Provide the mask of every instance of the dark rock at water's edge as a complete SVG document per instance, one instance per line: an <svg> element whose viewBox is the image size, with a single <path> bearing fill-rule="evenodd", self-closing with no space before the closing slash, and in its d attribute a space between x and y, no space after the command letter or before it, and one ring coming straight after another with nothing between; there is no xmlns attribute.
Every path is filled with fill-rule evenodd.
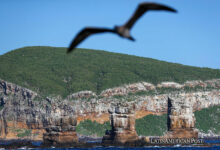
<svg viewBox="0 0 220 150"><path fill-rule="evenodd" d="M16 140L1 140L0 138L0 148L13 149L24 147L32 147L32 148L41 146L42 142L43 141L33 141L24 139L20 140L22 139Z"/></svg>
<svg viewBox="0 0 220 150"><path fill-rule="evenodd" d="M78 139L78 143L101 143L102 141L102 137L95 138L93 137L83 136L79 136Z"/></svg>

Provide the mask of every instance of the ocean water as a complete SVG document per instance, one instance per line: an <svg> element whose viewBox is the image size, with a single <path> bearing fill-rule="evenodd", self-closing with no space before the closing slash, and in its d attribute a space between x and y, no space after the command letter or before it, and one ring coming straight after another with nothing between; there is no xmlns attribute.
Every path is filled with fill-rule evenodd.
<svg viewBox="0 0 220 150"><path fill-rule="evenodd" d="M42 149L29 148L27 149L36 150L48 150L46 149L53 150L125 150L123 149L128 150L220 150L220 146L206 147L195 147L189 146L181 147L177 145L176 146L170 147L161 147L157 146L151 147L138 147L134 148L124 147L102 147L86 148L52 148L54 147L48 148L40 148ZM26 149L25 147L18 149L21 150Z"/></svg>
<svg viewBox="0 0 220 150"><path fill-rule="evenodd" d="M220 140L206 140L203 142L210 144L219 144L220 142Z"/></svg>
<svg viewBox="0 0 220 150"><path fill-rule="evenodd" d="M30 148L26 147L18 148L16 149L21 150L27 149L34 150L125 150L123 149L128 150L178 150L176 149L181 150L220 150L220 140L205 140L204 142L210 146L211 147L197 147L192 145L184 146L183 147L179 145L171 146L154 146L136 147L120 147L112 146L106 147L100 146L89 148L75 148L71 147L67 148L57 148L53 147L47 148L40 148L42 142L31 142L31 145L34 147L40 147L38 148ZM9 145L13 145L11 141L7 142L5 142L1 143L0 141L0 150L6 150L3 148L1 148L1 146Z"/></svg>

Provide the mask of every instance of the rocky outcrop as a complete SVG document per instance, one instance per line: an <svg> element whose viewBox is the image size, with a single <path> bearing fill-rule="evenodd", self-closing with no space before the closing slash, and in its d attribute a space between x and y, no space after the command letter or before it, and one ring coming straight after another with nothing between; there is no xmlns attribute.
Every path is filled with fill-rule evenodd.
<svg viewBox="0 0 220 150"><path fill-rule="evenodd" d="M1 93L5 95L12 95L20 97L18 98L27 99L34 99L37 95L37 93L28 89L24 88L19 86L5 81L0 79L0 93Z"/></svg>
<svg viewBox="0 0 220 150"><path fill-rule="evenodd" d="M138 137L135 128L135 123L134 108L131 108L131 105L123 105L120 103L116 105L118 106L112 107L114 108L109 109L111 126L113 128L109 131L106 131L106 135L103 137L102 142L102 143L107 144L109 143L114 144L118 144L129 143L134 142L138 140Z"/></svg>
<svg viewBox="0 0 220 150"><path fill-rule="evenodd" d="M167 120L168 126L168 132L165 136L165 137L172 138L198 138L198 131L199 130L195 129L195 117L193 113L193 107L191 103L191 101L183 99L178 99L174 97L170 98L168 98L168 122Z"/></svg>
<svg viewBox="0 0 220 150"><path fill-rule="evenodd" d="M193 88L197 86L202 87L207 87L208 84L205 82L203 82L199 80L197 81L188 81L184 83L185 88L186 87L190 87Z"/></svg>
<svg viewBox="0 0 220 150"><path fill-rule="evenodd" d="M99 95L94 96L90 97L90 99L86 101L82 99L77 99L79 100L69 98L68 100L75 100L71 103L76 106L76 112L78 116L78 122L85 119L88 119L102 123L108 120L108 108L110 108L111 104L122 100L123 102L131 101L135 104L137 109L135 114L136 118L140 118L146 115L151 114L157 114L166 113L167 107L167 98L178 93L179 97L183 97L186 99L190 99L193 101L193 105L194 111L214 105L220 105L220 88L219 90L220 80L215 78L214 80L202 81L190 81L185 84L180 84L173 82L163 82L157 86L155 86L152 84L145 82L136 83L110 89L105 90ZM150 92L145 94L139 95L134 94L138 92ZM169 91L160 93L160 89L169 89ZM198 87L202 88L201 90L193 91L193 89ZM133 95L128 94L133 92ZM205 88L203 84L207 85Z"/></svg>
<svg viewBox="0 0 220 150"><path fill-rule="evenodd" d="M208 133L199 132L198 137L201 138L213 138L220 139L220 135L218 134L213 133L212 130L208 130Z"/></svg>
<svg viewBox="0 0 220 150"><path fill-rule="evenodd" d="M185 86L178 83L172 82L162 82L162 83L157 85L158 88L174 88L179 89L184 87Z"/></svg>
<svg viewBox="0 0 220 150"><path fill-rule="evenodd" d="M105 90L102 92L101 92L100 96L105 97L109 97L118 95L119 96L123 96L128 94L129 93L134 93L138 92L143 91L155 90L155 86L153 84L145 82L141 82L139 83L135 83L127 85L125 85L121 87L117 87L110 89Z"/></svg>
<svg viewBox="0 0 220 150"><path fill-rule="evenodd" d="M151 91L156 89L157 88L167 88L178 89L183 89L184 92L184 88L193 88L197 87L206 88L220 88L220 79L214 79L212 80L203 81L199 80L191 81L186 81L185 83L181 84L174 82L163 82L159 84L156 86L150 83L144 82L135 83L118 87L113 88L105 90L102 92L101 92L100 96L105 97L109 97L118 95L119 96L124 96L130 93L134 93L144 91Z"/></svg>
<svg viewBox="0 0 220 150"><path fill-rule="evenodd" d="M65 99L58 96L56 97L44 97L33 91L2 80L0 80L0 138L5 139L13 139L28 138L34 140L43 140L43 134L47 132L45 129L49 126L48 121L49 118L60 118L63 116L75 116L78 123L83 120L88 119L102 123L109 120L109 116L108 109L120 102L133 106L134 105L136 109L135 118L141 118L149 114L158 114L167 113L167 98L175 96L175 99L182 99L190 101L193 107L193 111L215 105L220 105L220 79L216 80L202 81L207 84L207 91L199 90L201 91L189 91L179 90L176 92L170 92L162 94L155 93L160 89L152 84L144 82L127 85L117 88L109 89L98 95L90 91L84 91L73 94ZM153 91L153 94L145 93L141 95L136 95L135 93L146 90L150 92ZM197 82L191 83L197 87ZM122 96L116 97L120 92ZM167 87L173 87L172 85ZM162 86L161 88L166 88Z"/></svg>
<svg viewBox="0 0 220 150"><path fill-rule="evenodd" d="M122 99L118 99L113 97L107 98L102 98L92 99L88 101L79 100L71 101L69 105L73 106L76 113L78 122L85 119L88 119L102 123L109 120L108 115L108 109L112 106L110 105L115 104L119 102L120 101L124 101L122 102L127 103L129 100L129 104L134 104L136 108L135 117L136 118L141 118L149 114L158 114L167 113L167 101L168 97L173 97L171 96L176 95L177 99L178 99L182 98L187 100L192 101L193 111L199 110L205 108L207 108L214 105L220 105L220 90L211 90L213 91L198 92L188 93L182 92L170 94L164 94L148 96L144 95L136 96L136 95L129 97L122 97Z"/></svg>
<svg viewBox="0 0 220 150"><path fill-rule="evenodd" d="M204 82L205 84L206 82L207 86L213 87L220 88L220 79L214 79L212 80L208 80Z"/></svg>
<svg viewBox="0 0 220 150"><path fill-rule="evenodd" d="M58 98L54 99L48 98L42 99L34 92L30 90L21 87L14 84L2 81L0 83L0 98L1 102L0 117L0 139L8 139L6 140L15 139L23 139L38 140L42 140L43 136L42 134L46 132L45 128L49 125L48 118L54 118L67 115L75 115L74 110L68 103L67 101L62 101Z"/></svg>
<svg viewBox="0 0 220 150"><path fill-rule="evenodd" d="M68 96L67 99L73 99L71 100L76 99L74 100L80 99L93 97L97 97L97 96L94 92L90 91L82 91L78 92Z"/></svg>
<svg viewBox="0 0 220 150"><path fill-rule="evenodd" d="M103 93L102 91L100 95L103 97L108 97L118 95L122 96L127 94L127 89L123 87L118 87L116 88L104 90Z"/></svg>
<svg viewBox="0 0 220 150"><path fill-rule="evenodd" d="M70 145L78 142L78 138L76 132L76 128L77 122L75 117L73 116L61 116L61 118L49 118L48 122L48 126L46 128L46 133L43 134L43 140L45 145Z"/></svg>

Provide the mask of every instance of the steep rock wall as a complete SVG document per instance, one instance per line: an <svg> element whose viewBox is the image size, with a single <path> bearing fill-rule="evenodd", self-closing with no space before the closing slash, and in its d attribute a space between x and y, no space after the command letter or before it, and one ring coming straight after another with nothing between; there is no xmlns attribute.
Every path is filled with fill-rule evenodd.
<svg viewBox="0 0 220 150"><path fill-rule="evenodd" d="M103 137L102 142L103 143L120 143L133 142L138 140L138 136L135 129L135 121L134 110L135 108L131 105L127 105L123 103L118 103L117 106L114 107L109 109L110 117L110 121L112 129L106 132L106 135Z"/></svg>
<svg viewBox="0 0 220 150"><path fill-rule="evenodd" d="M161 114L167 112L167 98L174 96L178 99L179 98L191 101L193 106L193 111L208 107L214 105L220 105L220 82L219 78L214 80L204 81L189 81L182 85L176 83L164 82L156 86L152 84L144 82L127 85L106 90L99 95L97 95L91 91L83 91L72 94L65 99L58 96L56 97L47 97L45 98L33 91L5 81L0 79L0 138L6 139L27 138L35 140L42 140L43 134L48 126L48 118L58 118L62 116L74 115L76 118L78 123L83 120L88 119L102 123L109 120L108 108L110 108L119 102L122 102L135 107L135 118L141 118L149 114ZM199 87L207 88L206 91L201 90L197 91L185 91L184 87L194 88ZM174 90L165 94L157 93L162 88ZM154 91L154 94L145 93L141 95L135 94L142 91L149 92Z"/></svg>
<svg viewBox="0 0 220 150"><path fill-rule="evenodd" d="M168 98L168 122L167 120L168 126L168 133L164 136L171 138L198 138L198 131L199 130L195 129L195 124L196 120L193 111L193 105L190 103L192 102L185 99L184 99L172 97L173 98Z"/></svg>

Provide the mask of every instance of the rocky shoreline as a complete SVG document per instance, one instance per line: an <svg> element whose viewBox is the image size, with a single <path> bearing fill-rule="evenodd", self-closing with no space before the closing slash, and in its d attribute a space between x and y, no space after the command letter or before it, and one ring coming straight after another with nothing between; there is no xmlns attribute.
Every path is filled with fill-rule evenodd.
<svg viewBox="0 0 220 150"><path fill-rule="evenodd" d="M53 97L44 97L33 91L3 80L0 80L0 138L8 140L17 139L42 140L48 126L56 126L51 121L68 116L74 116L78 124L82 120L88 119L102 123L109 121L109 115L108 110L113 107L119 102L126 103L127 105L135 107L135 111L134 118L141 118L149 114L160 114L167 113L167 101L168 97L175 97L175 99L183 99L191 103L194 111L216 105L220 105L220 79L212 79L214 80L202 81L188 81L184 84L180 84L172 82L162 82L161 84L155 85L144 82L136 83L105 90L98 95L90 91L83 91L69 95L68 97L63 99L59 96Z"/></svg>

